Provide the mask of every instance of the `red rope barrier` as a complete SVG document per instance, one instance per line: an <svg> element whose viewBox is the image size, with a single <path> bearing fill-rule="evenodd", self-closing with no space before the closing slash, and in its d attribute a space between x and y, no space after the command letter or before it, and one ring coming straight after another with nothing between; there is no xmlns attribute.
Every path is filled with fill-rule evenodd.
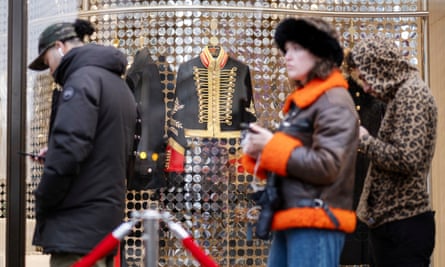
<svg viewBox="0 0 445 267"><path fill-rule="evenodd" d="M71 266L72 267L92 267L97 261L106 256L119 245L119 243L125 236L129 234L136 223L136 220L123 223L111 233L109 234L102 240L86 255ZM181 240L183 245L203 267L219 267L217 263L208 255L205 252L193 239L187 231L179 224L169 219L167 215L163 215L163 219L167 224L169 228L175 235L175 236Z"/></svg>
<svg viewBox="0 0 445 267"><path fill-rule="evenodd" d="M164 216L164 221L166 221L169 228L175 235L175 236L181 240L183 245L193 256L203 267L219 267L217 263L208 255L201 249L191 236L180 224L173 221Z"/></svg>
<svg viewBox="0 0 445 267"><path fill-rule="evenodd" d="M71 267L89 267L93 266L96 262L110 253L119 243L119 239L115 238L112 234L108 234L93 250L78 261Z"/></svg>
<svg viewBox="0 0 445 267"><path fill-rule="evenodd" d="M86 255L71 266L72 267L89 267L93 266L96 262L106 256L116 248L119 244L120 240L130 233L132 229L136 222L134 221L129 221L122 224L111 233L109 234L103 239Z"/></svg>
<svg viewBox="0 0 445 267"><path fill-rule="evenodd" d="M213 259L208 256L196 243L193 239L192 237L188 237L181 240L184 246L194 257L203 267L218 267L217 263L214 262Z"/></svg>

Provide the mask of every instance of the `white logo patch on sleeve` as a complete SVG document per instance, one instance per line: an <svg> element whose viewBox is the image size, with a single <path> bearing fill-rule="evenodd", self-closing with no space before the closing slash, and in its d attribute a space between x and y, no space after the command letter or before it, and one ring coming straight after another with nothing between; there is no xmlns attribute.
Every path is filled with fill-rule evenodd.
<svg viewBox="0 0 445 267"><path fill-rule="evenodd" d="M74 96L75 92L74 88L70 87L66 87L68 88L64 88L62 94L63 94L62 96L64 101L69 101Z"/></svg>

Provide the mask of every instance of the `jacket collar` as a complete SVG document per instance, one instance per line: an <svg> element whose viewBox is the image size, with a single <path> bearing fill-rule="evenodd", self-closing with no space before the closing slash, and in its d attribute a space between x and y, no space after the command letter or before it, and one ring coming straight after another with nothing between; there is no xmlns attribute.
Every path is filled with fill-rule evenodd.
<svg viewBox="0 0 445 267"><path fill-rule="evenodd" d="M288 96L283 107L283 112L286 113L288 112L290 108L292 103L301 109L305 108L309 106L313 103L322 95L327 91L333 88L337 87L348 88L348 84L346 80L338 69L335 69L325 80L319 79L314 79L307 84L302 88L297 89L292 93Z"/></svg>
<svg viewBox="0 0 445 267"><path fill-rule="evenodd" d="M217 65L221 68L225 68L224 67L228 60L228 55L222 47L218 46L219 52L216 56L212 55L212 52L210 51L208 46L206 46L201 53L200 56L201 61L206 68L207 68L211 65Z"/></svg>

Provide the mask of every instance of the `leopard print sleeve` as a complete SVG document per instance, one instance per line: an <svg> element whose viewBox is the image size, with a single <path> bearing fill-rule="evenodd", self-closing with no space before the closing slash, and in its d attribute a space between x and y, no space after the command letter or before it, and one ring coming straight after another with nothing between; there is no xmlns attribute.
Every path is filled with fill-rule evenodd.
<svg viewBox="0 0 445 267"><path fill-rule="evenodd" d="M431 159L435 141L436 123L436 119L437 113L434 102L427 87L420 84L414 79L409 79L407 85L399 89L393 101L388 103L386 115L383 120L379 131L377 137L366 135L360 139L359 150L370 158L374 165L384 170L409 174L415 172L422 171L426 167L425 163Z"/></svg>

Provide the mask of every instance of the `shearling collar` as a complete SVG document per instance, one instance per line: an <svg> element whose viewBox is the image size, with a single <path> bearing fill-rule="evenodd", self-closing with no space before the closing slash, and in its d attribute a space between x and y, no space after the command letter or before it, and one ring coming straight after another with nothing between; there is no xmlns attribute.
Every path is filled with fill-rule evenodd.
<svg viewBox="0 0 445 267"><path fill-rule="evenodd" d="M346 80L339 70L335 68L332 72L328 78L324 80L320 79L315 79L311 81L302 88L296 90L291 94L287 98L285 103L283 107L283 112L286 113L288 112L290 108L292 103L293 103L301 109L309 106L319 98L322 94L330 89L337 87L348 88L348 84Z"/></svg>

